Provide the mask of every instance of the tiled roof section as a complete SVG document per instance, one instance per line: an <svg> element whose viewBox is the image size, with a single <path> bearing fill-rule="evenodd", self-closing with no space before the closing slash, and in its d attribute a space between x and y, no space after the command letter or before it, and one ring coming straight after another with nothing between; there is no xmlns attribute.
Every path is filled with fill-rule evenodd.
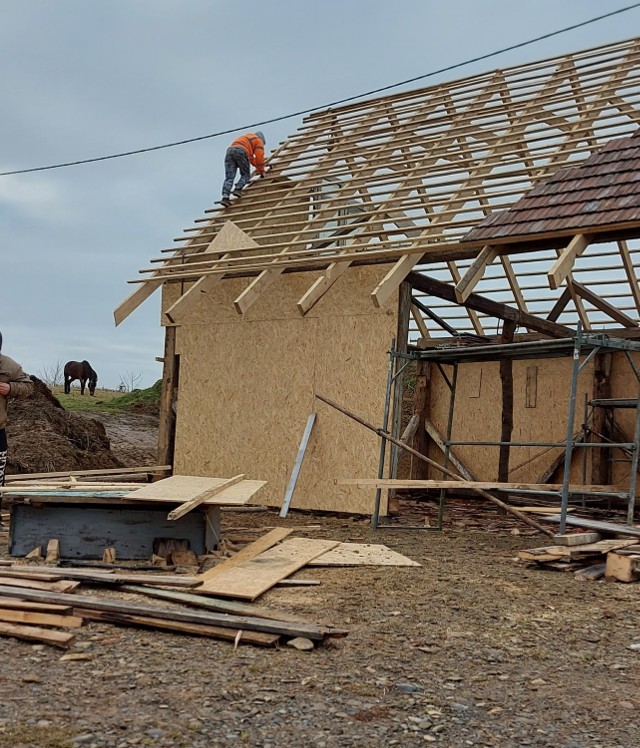
<svg viewBox="0 0 640 748"><path fill-rule="evenodd" d="M640 221L640 129L633 136L610 141L595 153L577 166L561 169L549 179L539 184L506 210L494 212L466 234L461 243L482 241L487 243L526 239L530 240L539 235L559 232L578 233L590 228L598 230L609 226Z"/></svg>

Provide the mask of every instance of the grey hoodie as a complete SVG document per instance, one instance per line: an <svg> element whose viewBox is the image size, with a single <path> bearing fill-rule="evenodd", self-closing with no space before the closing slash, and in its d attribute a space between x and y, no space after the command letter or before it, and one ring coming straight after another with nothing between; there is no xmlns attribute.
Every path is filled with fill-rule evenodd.
<svg viewBox="0 0 640 748"><path fill-rule="evenodd" d="M0 353L0 382L9 383L11 388L8 397L0 396L0 429L5 428L7 420L7 403L9 398L23 399L31 395L34 388L33 383L29 377L22 369L19 364L12 359Z"/></svg>

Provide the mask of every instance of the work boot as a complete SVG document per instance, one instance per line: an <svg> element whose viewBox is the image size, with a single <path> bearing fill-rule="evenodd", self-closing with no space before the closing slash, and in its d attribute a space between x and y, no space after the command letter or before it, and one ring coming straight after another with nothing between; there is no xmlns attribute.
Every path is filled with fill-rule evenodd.
<svg viewBox="0 0 640 748"><path fill-rule="evenodd" d="M240 187L240 189L237 188L233 190L233 194L237 197L241 197L243 193L243 191Z"/></svg>
<svg viewBox="0 0 640 748"><path fill-rule="evenodd" d="M227 207L231 205L231 201L229 196L223 196L220 202L223 206Z"/></svg>

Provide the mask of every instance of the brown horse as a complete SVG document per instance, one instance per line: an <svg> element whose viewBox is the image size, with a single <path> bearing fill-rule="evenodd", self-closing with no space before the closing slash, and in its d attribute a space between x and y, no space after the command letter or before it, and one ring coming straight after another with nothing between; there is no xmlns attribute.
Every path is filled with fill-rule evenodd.
<svg viewBox="0 0 640 748"><path fill-rule="evenodd" d="M90 395L94 396L98 378L97 374L90 365L88 361L84 360L80 362L76 361L70 361L65 364L64 369L64 393L69 395L72 382L76 379L80 381L81 390L81 394L84 395L85 389L85 385L88 381L88 387Z"/></svg>

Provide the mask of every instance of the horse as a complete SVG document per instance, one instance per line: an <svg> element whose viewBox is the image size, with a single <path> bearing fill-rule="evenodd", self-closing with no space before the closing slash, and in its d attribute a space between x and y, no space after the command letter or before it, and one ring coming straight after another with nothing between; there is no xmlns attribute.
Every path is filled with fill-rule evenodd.
<svg viewBox="0 0 640 748"><path fill-rule="evenodd" d="M83 396L85 392L85 385L88 381L88 387L90 395L94 397L98 376L87 360L79 361L70 361L65 364L64 369L64 394L70 394L71 384L76 379L80 381L81 393Z"/></svg>

